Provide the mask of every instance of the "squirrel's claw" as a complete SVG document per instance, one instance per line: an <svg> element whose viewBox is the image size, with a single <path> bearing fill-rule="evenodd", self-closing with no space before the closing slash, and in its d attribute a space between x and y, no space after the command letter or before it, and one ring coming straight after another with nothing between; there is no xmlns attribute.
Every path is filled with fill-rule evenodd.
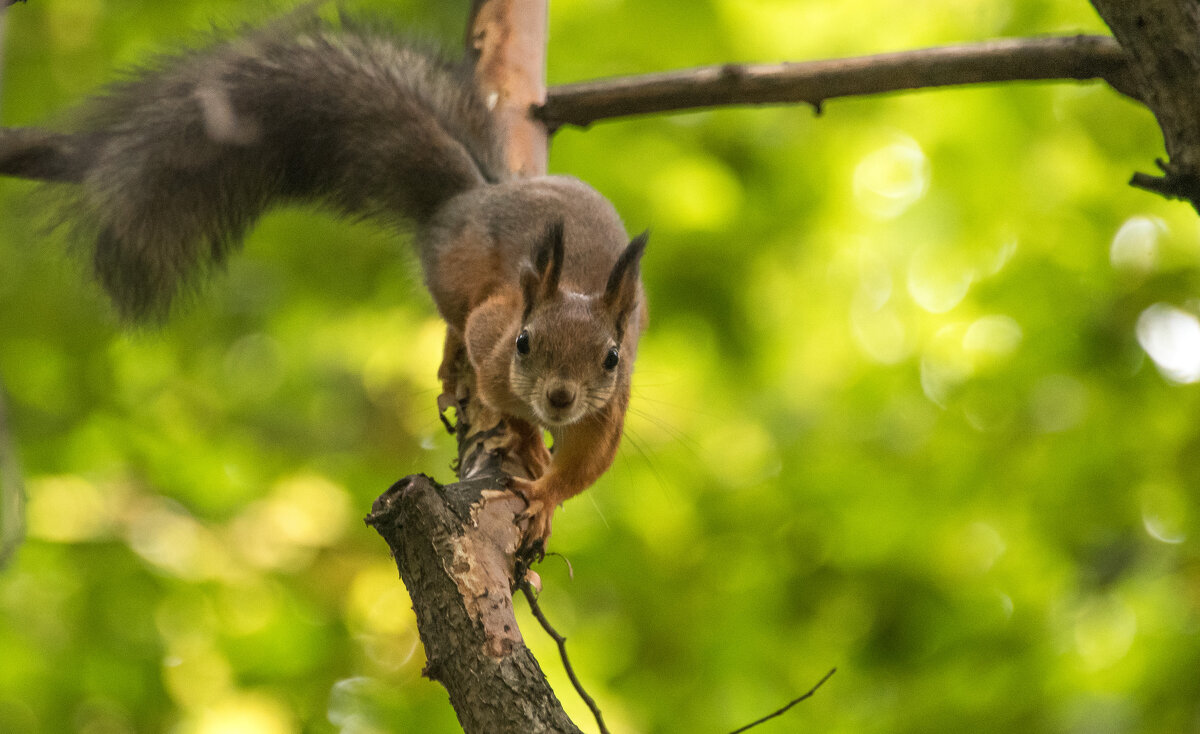
<svg viewBox="0 0 1200 734"><path fill-rule="evenodd" d="M503 490L485 490L481 492L482 501L486 502L501 499L510 499L515 496L521 498L526 504L526 508L514 518L514 522L527 522L522 538L521 550L525 552L533 552L539 560L544 554L545 545L551 533L553 516L556 504L545 498L546 493L539 481L510 476L508 480L508 488Z"/></svg>
<svg viewBox="0 0 1200 734"><path fill-rule="evenodd" d="M514 422L500 450L515 460L520 462L526 473L535 478L544 475L552 460L552 455L543 442L540 432L534 427L527 424Z"/></svg>
<svg viewBox="0 0 1200 734"><path fill-rule="evenodd" d="M481 491L481 498L484 503L495 500L504 499L509 499L515 496L523 498L520 494L510 489L505 489L501 490L485 490Z"/></svg>
<svg viewBox="0 0 1200 734"><path fill-rule="evenodd" d="M510 490L524 498L527 504L526 508L517 518L518 522L523 520L527 522L522 545L527 548L534 547L544 548L551 533L553 516L556 504L546 497L545 486L541 481L510 477L508 482Z"/></svg>
<svg viewBox="0 0 1200 734"><path fill-rule="evenodd" d="M447 392L443 392L437 396L437 404L439 417L444 426L451 435L456 435L456 427L447 416L447 411L453 407L457 409L458 402L454 394Z"/></svg>

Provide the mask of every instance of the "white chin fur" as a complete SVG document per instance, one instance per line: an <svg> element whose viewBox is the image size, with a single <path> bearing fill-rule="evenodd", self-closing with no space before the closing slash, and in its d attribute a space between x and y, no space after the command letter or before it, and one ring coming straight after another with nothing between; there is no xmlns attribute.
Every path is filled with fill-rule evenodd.
<svg viewBox="0 0 1200 734"><path fill-rule="evenodd" d="M583 417L583 412L576 408L564 412L549 410L544 406L540 404L536 404L532 406L539 422L547 427L559 427L568 425L576 422Z"/></svg>

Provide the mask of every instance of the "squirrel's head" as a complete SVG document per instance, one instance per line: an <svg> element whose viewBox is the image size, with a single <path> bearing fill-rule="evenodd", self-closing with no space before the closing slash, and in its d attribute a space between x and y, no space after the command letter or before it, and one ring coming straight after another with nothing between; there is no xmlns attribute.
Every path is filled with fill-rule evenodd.
<svg viewBox="0 0 1200 734"><path fill-rule="evenodd" d="M639 264L649 233L643 233L631 241L612 267L603 293L587 294L568 291L559 284L564 258L564 226L560 220L549 226L534 250L531 263L522 271L521 282L525 307L521 327L513 345L510 381L513 392L527 404L540 422L549 427L571 424L607 405L618 385L629 379L632 355L621 354L630 318L636 310L639 293Z"/></svg>

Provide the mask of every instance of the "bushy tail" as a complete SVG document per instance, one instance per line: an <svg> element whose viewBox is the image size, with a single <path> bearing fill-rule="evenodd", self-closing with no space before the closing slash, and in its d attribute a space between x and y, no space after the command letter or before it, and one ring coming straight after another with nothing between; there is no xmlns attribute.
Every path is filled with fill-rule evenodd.
<svg viewBox="0 0 1200 734"><path fill-rule="evenodd" d="M95 273L126 318L162 316L181 287L224 259L259 215L279 201L312 201L343 215L421 222L450 197L503 176L502 151L468 69L372 28L292 18L280 24L156 61L91 101L83 110L80 132L72 137L81 169L63 177L80 182L66 218L76 232L93 241Z"/></svg>

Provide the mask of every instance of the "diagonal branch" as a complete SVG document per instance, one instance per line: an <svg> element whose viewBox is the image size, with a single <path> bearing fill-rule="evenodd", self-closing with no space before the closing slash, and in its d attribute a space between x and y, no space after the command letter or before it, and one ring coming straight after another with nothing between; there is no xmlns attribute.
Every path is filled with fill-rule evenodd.
<svg viewBox="0 0 1200 734"><path fill-rule="evenodd" d="M730 105L806 103L818 108L827 99L945 86L1036 80L1074 80L1103 79L1119 91L1135 98L1139 96L1127 73L1127 60L1120 46L1110 37L1083 36L1007 39L972 44L813 62L752 65L730 64L563 85L551 88L545 105L537 112L552 131L564 125L585 126L602 119Z"/></svg>
<svg viewBox="0 0 1200 734"><path fill-rule="evenodd" d="M793 707L802 702L810 698L833 676L837 669L832 669L811 688L807 692L796 698L778 710L751 723L735 730L729 734L740 734L764 723L785 713Z"/></svg>
<svg viewBox="0 0 1200 734"><path fill-rule="evenodd" d="M466 734L525 734L529 732L579 734L580 730L570 721L525 642L515 619L511 589L525 574L514 560L522 534L514 519L525 507L518 497L481 501L481 493L504 488L503 474L527 475L507 436L502 418L479 403L465 358L458 360L455 370L459 376L457 402L460 482L442 487L421 474L404 478L379 497L366 520L386 541L410 595L427 661L424 675L443 684Z"/></svg>
<svg viewBox="0 0 1200 734"><path fill-rule="evenodd" d="M565 125L586 126L596 121L618 117L730 105L808 103L818 108L827 99L945 86L1037 80L1103 80L1125 95L1141 99L1141 91L1130 74L1126 55L1112 38L1097 36L1061 37L995 40L983 43L823 61L758 65L724 65L562 85L549 90L545 103L534 111L551 131ZM536 81L523 86L498 74L497 65L510 63L531 44L505 35L490 14L476 9L475 26L469 41L481 64L481 82L496 95L497 104L507 103L508 130L517 137L511 162L518 171L537 172L541 145L538 130L512 115L512 106L537 100L541 90ZM28 129L0 130L0 174L50 181L74 181L85 164L79 157L89 148L73 136Z"/></svg>

